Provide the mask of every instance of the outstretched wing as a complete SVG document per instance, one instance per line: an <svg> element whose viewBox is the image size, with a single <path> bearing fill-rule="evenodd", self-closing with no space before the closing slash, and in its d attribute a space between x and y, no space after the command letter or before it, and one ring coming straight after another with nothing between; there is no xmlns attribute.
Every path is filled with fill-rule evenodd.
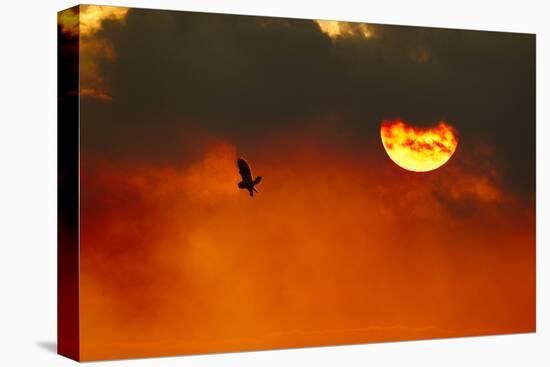
<svg viewBox="0 0 550 367"><path fill-rule="evenodd" d="M250 167L246 161L242 158L239 158L237 161L238 169L239 167L239 172L241 176L243 181L249 182L252 181L252 175Z"/></svg>

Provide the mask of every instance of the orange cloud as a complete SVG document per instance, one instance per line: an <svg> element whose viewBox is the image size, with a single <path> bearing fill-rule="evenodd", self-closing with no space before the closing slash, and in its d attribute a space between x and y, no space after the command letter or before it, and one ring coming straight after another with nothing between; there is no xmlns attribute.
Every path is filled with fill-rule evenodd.
<svg viewBox="0 0 550 367"><path fill-rule="evenodd" d="M74 36L78 36L79 32L79 15L78 8L70 8L65 10L58 13L58 24L61 28L62 33L63 32Z"/></svg>
<svg viewBox="0 0 550 367"><path fill-rule="evenodd" d="M79 7L68 9L59 13L58 20L62 32L79 37L80 86L81 84L80 96L84 98L93 98L106 101L112 100L108 82L101 73L99 65L102 61L108 61L113 62L116 58L116 53L111 43L97 34L101 28L104 21L109 20L124 22L128 12L129 8L119 7L88 5L80 5Z"/></svg>
<svg viewBox="0 0 550 367"><path fill-rule="evenodd" d="M104 21L107 20L125 21L129 9L124 7L101 6L95 5L80 5L80 34L83 36L89 36L100 30Z"/></svg>
<svg viewBox="0 0 550 367"><path fill-rule="evenodd" d="M111 161L84 154L81 178L81 335L83 360L269 348L533 331L535 326L534 223L530 209L511 199L493 180L455 165L421 175L372 164L372 157L330 150L321 142L302 137L286 141L292 160L285 154L274 155L269 143L248 158L254 170L264 176L261 192L252 198L237 188L236 147L229 142L216 142L206 146L202 158L185 166L126 161ZM465 205L467 216L455 215Z"/></svg>
<svg viewBox="0 0 550 367"><path fill-rule="evenodd" d="M80 6L65 10L59 13L58 19L58 23L61 27L63 32L69 33L77 36L86 37L92 35L101 29L102 25L105 20L110 20L125 21L125 19L129 9L124 7L101 6L95 5L78 5Z"/></svg>
<svg viewBox="0 0 550 367"><path fill-rule="evenodd" d="M371 25L364 23L357 23L337 21L325 20L315 20L315 21L323 32L328 35L332 39L351 37L358 37L366 39L372 38L375 35L373 27Z"/></svg>
<svg viewBox="0 0 550 367"><path fill-rule="evenodd" d="M81 97L88 98L94 98L107 101L112 100L109 84L101 72L99 64L103 61L112 62L116 60L116 52L110 43L104 39L93 36L81 38L80 47L80 83L81 87L80 92Z"/></svg>

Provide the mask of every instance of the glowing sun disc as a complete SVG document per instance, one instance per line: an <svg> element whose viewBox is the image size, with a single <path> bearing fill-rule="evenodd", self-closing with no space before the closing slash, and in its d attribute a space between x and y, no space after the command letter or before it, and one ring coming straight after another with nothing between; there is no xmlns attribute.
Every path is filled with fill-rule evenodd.
<svg viewBox="0 0 550 367"><path fill-rule="evenodd" d="M417 172L425 172L437 169L446 163L451 157L457 148L458 140L458 136L455 129L450 125L442 121L436 126L428 128L422 128L414 127L401 120L395 120L391 121L384 121L381 126L381 137L385 150L392 161L401 167L407 170Z"/></svg>

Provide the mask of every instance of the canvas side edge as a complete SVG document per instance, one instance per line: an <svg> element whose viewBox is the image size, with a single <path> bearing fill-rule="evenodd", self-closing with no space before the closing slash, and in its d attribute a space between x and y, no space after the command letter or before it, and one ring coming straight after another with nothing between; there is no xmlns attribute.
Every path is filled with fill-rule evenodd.
<svg viewBox="0 0 550 367"><path fill-rule="evenodd" d="M80 360L79 284L79 154L79 15L79 5L59 12L57 16L58 57L57 61L58 73L58 109L57 134L58 196L57 200L58 212L57 278L58 283L57 306L57 350L59 354L74 360Z"/></svg>

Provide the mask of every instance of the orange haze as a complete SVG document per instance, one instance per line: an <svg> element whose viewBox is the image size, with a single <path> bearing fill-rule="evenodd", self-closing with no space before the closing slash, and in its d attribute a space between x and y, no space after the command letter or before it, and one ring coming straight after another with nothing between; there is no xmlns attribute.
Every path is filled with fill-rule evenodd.
<svg viewBox="0 0 550 367"><path fill-rule="evenodd" d="M280 156L269 151L269 143L254 154L243 154L230 142L216 142L206 147L202 158L188 165L156 165L139 161L119 161L84 155L82 168L81 265L81 355L83 360L337 344L534 331L535 325L535 248L534 211L499 185L497 175L480 175L456 160L438 170L420 175L398 169L382 156L376 158L335 150L328 153L321 143L296 138ZM265 177L254 198L236 187L239 179L235 161L241 153L250 161L255 174Z"/></svg>

